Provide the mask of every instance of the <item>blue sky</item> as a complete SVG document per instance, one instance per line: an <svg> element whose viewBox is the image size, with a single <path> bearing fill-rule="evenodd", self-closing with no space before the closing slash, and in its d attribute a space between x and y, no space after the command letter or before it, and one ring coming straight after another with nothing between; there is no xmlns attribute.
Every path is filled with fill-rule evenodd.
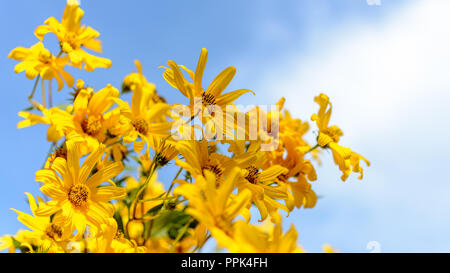
<svg viewBox="0 0 450 273"><path fill-rule="evenodd" d="M323 243L330 243L342 252L367 252L367 242L378 241L383 252L449 252L450 241L445 235L450 227L449 175L446 171L450 132L445 120L450 117L449 102L450 79L448 75L450 60L449 18L445 13L450 4L443 1L395 1L381 0L381 6L369 6L365 0L341 0L265 1L99 1L81 0L81 6L85 11L84 23L100 31L105 55L113 61L112 69L99 69L92 73L69 70L98 89L109 83L119 87L124 76L134 70L133 59L142 60L145 75L170 102L182 102L182 97L162 79L159 67L171 59L193 68L203 46L210 50L205 83L230 64L236 66L238 72L229 89L248 88L254 90L258 96L247 96L238 101L242 104L274 104L282 95L287 98L286 107L299 118L308 119L317 109L312 98L322 91L328 94L334 104L332 123L339 125L344 132L342 143L371 159L372 167L365 169L365 179L359 182L354 175L344 183L339 180L339 173L329 154L324 154L324 164L318 168L319 179L312 186L321 197L315 209L294 211L286 221L286 229L291 222L295 224L299 233L299 242L309 251L320 251ZM24 192L39 193L38 184L34 180L34 172L40 168L49 147L45 140L45 126L37 126L21 130L15 129L19 118L16 113L27 106L26 99L34 83L13 72L15 61L6 58L10 50L17 46L30 46L37 41L33 34L34 28L50 16L61 17L66 1L31 1L0 1L0 23L4 39L0 45L0 74L4 96L0 103L3 151L0 163L2 173L0 197L0 234L11 233L22 227L9 207L27 211ZM56 95L55 101L64 101L66 90ZM160 180L170 179L170 174L162 172ZM47 44L55 43L53 39L46 39Z"/></svg>

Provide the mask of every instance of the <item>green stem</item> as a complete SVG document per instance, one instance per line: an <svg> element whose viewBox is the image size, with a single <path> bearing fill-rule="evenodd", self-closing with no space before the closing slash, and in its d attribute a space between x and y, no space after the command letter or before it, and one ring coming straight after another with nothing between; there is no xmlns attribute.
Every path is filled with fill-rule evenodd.
<svg viewBox="0 0 450 273"><path fill-rule="evenodd" d="M318 144L315 145L315 146L310 149L305 153L307 153L311 152L321 146Z"/></svg>
<svg viewBox="0 0 450 273"><path fill-rule="evenodd" d="M173 179L169 188L165 195L163 203L165 203L167 198L171 191L174 185L175 180L176 180L181 173L183 169L181 166Z"/></svg>
<svg viewBox="0 0 450 273"><path fill-rule="evenodd" d="M52 108L52 78L51 80L50 78L48 87L49 93L48 97L49 96L48 100L49 102L49 108Z"/></svg>
<svg viewBox="0 0 450 273"><path fill-rule="evenodd" d="M177 236L174 242L173 243L172 247L172 251L175 249L176 245L178 242L186 232L189 226L194 220L194 218L191 218L185 225L181 231Z"/></svg>
<svg viewBox="0 0 450 273"><path fill-rule="evenodd" d="M38 81L39 83L40 75L38 75L35 82L33 89L31 94L29 95L28 99L30 102L33 97L37 87Z"/></svg>

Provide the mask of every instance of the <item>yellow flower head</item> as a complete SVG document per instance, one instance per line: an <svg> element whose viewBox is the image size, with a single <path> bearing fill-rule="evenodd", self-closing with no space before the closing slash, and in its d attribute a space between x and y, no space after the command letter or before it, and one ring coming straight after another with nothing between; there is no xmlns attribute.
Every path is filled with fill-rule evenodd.
<svg viewBox="0 0 450 273"><path fill-rule="evenodd" d="M239 168L234 168L219 186L217 186L216 177L211 171L205 171L205 177L198 176L195 184L184 183L174 190L174 194L182 195L190 202L186 213L191 215L210 230L212 235L217 239L226 238L232 235L232 222L238 214L242 214L250 200L251 195L249 191L245 190L236 195L232 193L240 176L240 172Z"/></svg>
<svg viewBox="0 0 450 273"><path fill-rule="evenodd" d="M113 205L108 201L125 197L125 190L114 185L98 187L104 182L108 182L112 178L121 173L124 167L121 162L115 162L108 165L99 170L94 170L96 163L100 160L105 148L102 144L86 158L80 168L79 163L80 158L78 145L73 141L66 141L67 153L67 160L61 157L56 158L52 165L52 169L44 169L36 172L36 180L44 183L41 189L42 192L53 199L39 207L36 211L36 215L43 216L48 216L56 212L60 212L69 226L76 227L79 236L83 235L88 224L94 228L101 228L101 224L107 224L114 211Z"/></svg>
<svg viewBox="0 0 450 273"><path fill-rule="evenodd" d="M141 151L145 144L151 142L150 138L153 136L164 137L168 136L173 126L173 122L169 122L165 118L171 108L171 106L165 103L150 103L152 94L154 94L154 85L147 85L147 88L143 88L139 85L133 92L131 103L131 108L127 102L117 99L114 101L119 105L121 116L121 121L122 126L118 129L121 133L125 142L128 143L134 142L136 152ZM140 138L144 141L135 141Z"/></svg>
<svg viewBox="0 0 450 273"><path fill-rule="evenodd" d="M194 141L186 140L177 142L176 148L184 158L185 160L176 159L176 164L190 173L193 178L197 178L199 176L204 176L206 171L212 172L216 177L218 184L224 177L232 168L234 166L238 165L238 161L236 159L232 159L224 155L210 151L210 147L215 144L208 143L206 140L198 141Z"/></svg>
<svg viewBox="0 0 450 273"><path fill-rule="evenodd" d="M60 23L55 17L48 18L44 23L44 25L38 26L34 32L37 38L42 41L47 33L55 33L60 43L61 51L67 54L70 60L72 65L81 69L83 62L85 70L92 71L97 67L107 68L111 67L112 63L109 59L98 57L88 53L82 48L86 48L98 52L102 52L101 42L95 39L101 35L97 31L92 28L81 25L81 20L85 12L79 7L78 1L74 0L68 0Z"/></svg>
<svg viewBox="0 0 450 273"><path fill-rule="evenodd" d="M108 219L108 224L102 224L102 231L100 235L96 237L92 238L88 241L88 249L94 253L131 253L138 252L136 244L129 240L125 238L123 234L118 231L117 222L113 219Z"/></svg>
<svg viewBox="0 0 450 273"><path fill-rule="evenodd" d="M240 220L235 222L233 228L234 232L232 238L221 238L218 240L218 244L227 248L230 252L249 253L286 253L303 252L301 247L297 243L298 234L294 226L292 224L290 229L284 235L282 231L281 222L274 223L269 227L263 227L251 225L245 221Z"/></svg>
<svg viewBox="0 0 450 273"><path fill-rule="evenodd" d="M163 74L164 79L172 86L177 89L186 97L190 100L190 104L191 110L195 110L193 104L197 103L196 99L201 100L202 107L212 106L216 105L223 109L227 105L232 103L242 95L249 92L254 93L253 91L246 89L240 89L224 94L223 92L233 78L236 72L236 68L232 66L226 68L213 80L206 90L203 89L202 84L202 79L208 56L208 52L204 47L201 52L195 72L191 71L183 65L179 65L173 60L168 61L168 67L161 67L167 69ZM186 71L189 75L192 81L192 83L187 80L183 75L180 68ZM193 113L194 116L197 113Z"/></svg>
<svg viewBox="0 0 450 273"><path fill-rule="evenodd" d="M55 78L58 84L58 90L62 89L64 85L64 81L66 82L67 86L72 87L74 83L74 79L69 73L64 70L64 66L69 62L67 57L54 57L49 50L45 48L41 41L29 48L17 47L11 51L8 57L15 60L22 61L22 62L16 65L14 71L18 73L25 71L27 79L34 79L38 74L44 80L50 80Z"/></svg>
<svg viewBox="0 0 450 273"><path fill-rule="evenodd" d="M51 219L50 216L40 216L36 215L36 210L38 209L38 205L32 195L26 192L31 209L32 215L13 209L18 215L18 220L32 230L32 232L28 232L22 235L22 237L26 242L31 244L43 251L48 252L64 252L65 247L69 239L72 235L72 231L69 227L65 225L64 220L59 214Z"/></svg>
<svg viewBox="0 0 450 273"><path fill-rule="evenodd" d="M66 111L59 111L52 116L52 122L58 131L62 131L68 140L73 140L82 143L81 149L81 153L85 154L92 151L98 147L100 143L104 143L107 137L108 130L112 130L119 124L120 118L120 110L117 108L109 111L114 104L119 95L119 91L111 85L107 85L106 87L92 94L89 88L81 88L75 98L73 106L73 113Z"/></svg>
<svg viewBox="0 0 450 273"><path fill-rule="evenodd" d="M241 177L237 185L238 191L249 190L251 193L252 198L251 199L258 209L262 218L259 221L266 219L269 214L271 215L281 209L289 213L289 209L284 205L275 199L287 200L289 196L288 195L287 187L285 183L279 183L279 177L288 173L288 169L276 164L267 168L263 168L266 164L266 155L264 151L259 150L260 142L252 142L247 146L244 141L238 141L236 145L230 146L236 157L241 158L245 155L247 155L248 160L244 160L239 166L241 169ZM252 154L254 158L248 157Z"/></svg>
<svg viewBox="0 0 450 273"><path fill-rule="evenodd" d="M153 83L148 82L146 78L143 74L142 65L140 61L136 60L134 62L138 72L131 73L125 77L123 82L122 89L125 91L141 92L139 93L142 95L133 97L136 100L141 101L145 104L161 103L165 103L165 99L159 96ZM143 99L139 97L143 95Z"/></svg>
<svg viewBox="0 0 450 273"><path fill-rule="evenodd" d="M350 148L341 146L338 143L343 133L337 126L328 126L332 109L331 101L330 103L328 96L321 94L315 97L315 102L319 104L320 107L318 113L311 116L311 120L316 122L319 132L317 139L318 145L324 148L330 148L332 151L334 161L339 167L343 174L341 177L342 181L346 180L351 172L351 171L361 173L359 179L362 179L363 170L359 163L360 159L364 160L369 167L370 162L358 154L352 152Z"/></svg>

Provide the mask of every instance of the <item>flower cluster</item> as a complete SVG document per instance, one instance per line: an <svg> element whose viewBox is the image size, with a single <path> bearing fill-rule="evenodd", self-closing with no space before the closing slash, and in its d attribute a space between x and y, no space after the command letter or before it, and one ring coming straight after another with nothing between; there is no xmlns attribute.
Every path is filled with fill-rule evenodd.
<svg viewBox="0 0 450 273"><path fill-rule="evenodd" d="M71 66L91 72L97 68L110 68L111 60L89 54L86 49L101 52L100 34L92 28L81 24L84 12L75 0L68 0L61 21L51 16L33 32L39 41L29 48L18 47L11 51L9 58L20 61L14 68L17 73L24 71L28 79L36 79L30 98L31 107L18 113L24 119L17 124L18 129L42 123L48 126L47 139L51 144L51 150L42 169L36 172L35 177L44 196L36 198L27 192L31 214L15 210L19 220L29 229L1 237L0 249L25 252L198 252L210 238L214 238L219 246L231 252L302 252L294 225L285 233L282 228L283 214L288 214L296 208L314 208L318 198L310 184L318 178L313 163L320 163L320 151L330 149L345 181L351 172L363 173L360 160L370 163L360 155L338 144L342 131L336 126L329 126L331 104L327 95L321 94L314 99L319 105L318 113L311 116L318 129L317 143L311 146L304 137L310 128L309 122L292 117L288 111L283 109L283 98L268 112L257 106L247 111L240 111L235 102L240 96L255 94L249 89L240 89L229 92L225 91L237 71L234 67L225 68L205 89L202 80L209 52L203 48L194 71L170 59L162 74L165 80L189 100L186 105L168 103L156 90L155 85L147 81L140 62L135 61L137 71L126 76L120 91L111 84L97 91L80 79L76 80L64 69ZM70 88L74 91L68 94L71 103L67 106L52 106L51 81L57 80L58 89ZM158 172L163 168L178 169L167 190L158 179ZM59 41L59 53L54 55L43 45L44 36L54 33ZM40 80L42 87L42 102L34 101L34 95ZM130 103L125 100L123 94L132 93ZM255 225L253 219L263 223Z"/></svg>

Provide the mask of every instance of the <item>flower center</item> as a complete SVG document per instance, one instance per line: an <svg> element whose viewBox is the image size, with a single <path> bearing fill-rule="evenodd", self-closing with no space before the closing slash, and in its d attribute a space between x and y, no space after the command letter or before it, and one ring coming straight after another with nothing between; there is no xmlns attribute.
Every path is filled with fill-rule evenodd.
<svg viewBox="0 0 450 273"><path fill-rule="evenodd" d="M213 160L210 158L206 164L206 165L202 167L202 171L206 170L210 171L216 175L216 179L218 179L222 177L224 171L220 165L220 161L219 163L218 160Z"/></svg>
<svg viewBox="0 0 450 273"><path fill-rule="evenodd" d="M202 95L202 103L205 107L210 105L214 105L216 104L216 100L213 94L208 93L204 92Z"/></svg>
<svg viewBox="0 0 450 273"><path fill-rule="evenodd" d="M336 126L331 126L322 131L322 133L328 135L333 141L337 143L339 140L340 136L344 135L343 134L341 130Z"/></svg>
<svg viewBox="0 0 450 273"><path fill-rule="evenodd" d="M259 181L259 169L253 166L249 166L251 167L247 167L246 169L248 172L247 176L244 178L249 182L253 184L257 184Z"/></svg>
<svg viewBox="0 0 450 273"><path fill-rule="evenodd" d="M64 147L59 147L56 151L55 149L54 156L55 158L60 157L66 159L67 159L67 149Z"/></svg>
<svg viewBox="0 0 450 273"><path fill-rule="evenodd" d="M45 49L39 52L38 60L41 62L46 64L50 62L52 55L47 49Z"/></svg>
<svg viewBox="0 0 450 273"><path fill-rule="evenodd" d="M48 225L47 226L44 232L49 237L55 240L60 239L62 235L62 228L59 226L53 223L52 223Z"/></svg>
<svg viewBox="0 0 450 273"><path fill-rule="evenodd" d="M287 174L280 174L277 178L282 182L288 182L289 177L288 176Z"/></svg>
<svg viewBox="0 0 450 273"><path fill-rule="evenodd" d="M122 232L118 230L114 236L114 239L117 240L122 239L124 236Z"/></svg>
<svg viewBox="0 0 450 273"><path fill-rule="evenodd" d="M132 124L136 130L140 133L144 135L146 135L149 129L149 126L147 122L143 119L139 118L139 119L134 120L133 119Z"/></svg>
<svg viewBox="0 0 450 273"><path fill-rule="evenodd" d="M165 166L169 161L169 159L164 155L160 152L156 154L155 158L155 162L156 166Z"/></svg>
<svg viewBox="0 0 450 273"><path fill-rule="evenodd" d="M86 119L85 117L81 123L81 126L84 132L89 135L93 136L97 135L100 131L102 127L102 124L101 119L93 116L88 116Z"/></svg>
<svg viewBox="0 0 450 273"><path fill-rule="evenodd" d="M68 193L68 199L73 205L77 207L81 207L85 205L89 196L89 190L87 186L80 184L78 184L71 187Z"/></svg>
<svg viewBox="0 0 450 273"><path fill-rule="evenodd" d="M63 42L61 45L61 48L63 52L67 53L71 53L73 51L73 47L68 43L67 42Z"/></svg>
<svg viewBox="0 0 450 273"><path fill-rule="evenodd" d="M72 33L66 33L65 37L65 41L60 43L61 50L66 53L69 53L76 49L78 49L81 45L78 44L76 34Z"/></svg>

